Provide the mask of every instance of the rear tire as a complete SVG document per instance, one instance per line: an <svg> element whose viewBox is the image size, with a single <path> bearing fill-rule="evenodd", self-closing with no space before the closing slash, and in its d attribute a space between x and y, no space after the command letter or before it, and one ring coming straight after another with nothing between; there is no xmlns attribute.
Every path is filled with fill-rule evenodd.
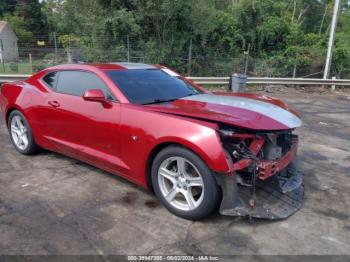
<svg viewBox="0 0 350 262"><path fill-rule="evenodd" d="M30 155L38 152L38 147L35 142L32 132L32 130L27 120L23 114L19 110L15 110L10 113L8 120L8 127L10 135L11 140L16 150L20 153L26 155Z"/></svg>
<svg viewBox="0 0 350 262"><path fill-rule="evenodd" d="M153 162L152 167L152 184L156 195L164 206L172 213L180 217L191 220L198 220L204 218L218 208L220 199L220 191L218 186L212 173L203 160L191 151L180 146L169 146L158 153Z"/></svg>

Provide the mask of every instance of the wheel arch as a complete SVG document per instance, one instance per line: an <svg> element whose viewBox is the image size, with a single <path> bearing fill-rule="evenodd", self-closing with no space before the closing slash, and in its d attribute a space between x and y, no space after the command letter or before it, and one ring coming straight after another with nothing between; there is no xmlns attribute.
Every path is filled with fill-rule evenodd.
<svg viewBox="0 0 350 262"><path fill-rule="evenodd" d="M204 152L201 152L199 148L196 148L193 144L193 148L180 141L165 141L158 144L154 147L153 147L148 156L146 162L146 180L148 188L152 190L153 191L151 178L152 164L157 154L167 147L172 146L178 146L188 150L192 152L198 156L208 167L208 168L214 172L217 171L216 168L213 168L213 162L208 162L208 156L204 155ZM226 167L227 172L231 172L229 163L225 160L225 162L219 161L221 162L217 164L222 164L226 165L227 169Z"/></svg>
<svg viewBox="0 0 350 262"><path fill-rule="evenodd" d="M31 129L32 133L33 136L35 141L37 141L37 138L34 131L33 132L33 127L31 122L28 117L25 111L20 108L19 106L15 105L11 105L7 110L5 113L5 120L7 128L9 128L8 124L10 115L14 111L18 111L22 114L23 114Z"/></svg>
<svg viewBox="0 0 350 262"><path fill-rule="evenodd" d="M180 146L184 147L183 145L178 143L172 142L168 141L170 142L163 142L157 145L152 149L147 158L146 165L146 180L148 188L152 190L153 192L152 180L151 182L152 164L153 162L158 153L160 152L167 147L172 145L176 146Z"/></svg>
<svg viewBox="0 0 350 262"><path fill-rule="evenodd" d="M5 120L7 128L8 126L8 121L11 113L16 110L20 112L24 115L23 111L21 111L18 107L14 106L10 106L7 110L5 114Z"/></svg>

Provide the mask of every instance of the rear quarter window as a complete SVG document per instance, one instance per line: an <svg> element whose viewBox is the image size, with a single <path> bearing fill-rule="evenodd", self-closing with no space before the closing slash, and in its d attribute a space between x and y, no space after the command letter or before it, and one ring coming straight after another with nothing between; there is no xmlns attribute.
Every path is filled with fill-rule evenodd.
<svg viewBox="0 0 350 262"><path fill-rule="evenodd" d="M50 88L54 90L56 90L57 80L58 76L58 72L53 72L49 73L42 78L42 81Z"/></svg>

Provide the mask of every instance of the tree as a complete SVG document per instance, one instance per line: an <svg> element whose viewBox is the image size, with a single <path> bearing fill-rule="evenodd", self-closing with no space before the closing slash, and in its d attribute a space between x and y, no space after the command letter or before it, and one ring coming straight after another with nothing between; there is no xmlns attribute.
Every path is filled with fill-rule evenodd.
<svg viewBox="0 0 350 262"><path fill-rule="evenodd" d="M223 75L239 70L242 66L248 46L250 46L249 55L252 61L249 68L251 74L287 76L295 75L300 76L323 70L324 59L333 4L333 0L161 0L44 0L3 0L0 4L0 15L9 21L19 37L22 44L44 35L49 35L54 31L58 36L60 47L79 52L85 61L105 61L126 60L128 47L133 61L136 55L143 62L161 63L175 68L181 72L186 72L190 43L192 52L192 74ZM349 34L349 5L347 0L342 0L342 9L335 44L332 71L339 76L349 76L349 49L350 43ZM12 3L18 3L17 7Z"/></svg>
<svg viewBox="0 0 350 262"><path fill-rule="evenodd" d="M6 0L5 2L1 2L0 7L0 14L3 19L9 22L11 26L15 32L18 38L21 45L32 45L38 37L42 36L47 34L46 25L46 19L41 10L41 3L37 0ZM4 12L1 15L1 10Z"/></svg>
<svg viewBox="0 0 350 262"><path fill-rule="evenodd" d="M17 38L18 38L20 43L31 43L33 38L33 33L27 29L26 21L21 17L16 15L12 15L8 13L4 15L3 19L9 23L16 34Z"/></svg>
<svg viewBox="0 0 350 262"><path fill-rule="evenodd" d="M333 56L333 64L332 69L333 75L335 75L339 78L346 77L350 77L350 7L347 2L343 2L341 12L339 19L334 51Z"/></svg>
<svg viewBox="0 0 350 262"><path fill-rule="evenodd" d="M3 18L5 14L14 12L16 4L17 4L17 0L2 0L0 3L0 18Z"/></svg>

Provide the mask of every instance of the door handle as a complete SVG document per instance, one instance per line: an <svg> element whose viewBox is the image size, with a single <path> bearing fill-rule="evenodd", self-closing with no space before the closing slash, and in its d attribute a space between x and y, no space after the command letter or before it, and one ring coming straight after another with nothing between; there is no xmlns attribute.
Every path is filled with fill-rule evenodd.
<svg viewBox="0 0 350 262"><path fill-rule="evenodd" d="M48 101L48 104L51 105L51 106L56 108L60 106L60 104L56 101Z"/></svg>

